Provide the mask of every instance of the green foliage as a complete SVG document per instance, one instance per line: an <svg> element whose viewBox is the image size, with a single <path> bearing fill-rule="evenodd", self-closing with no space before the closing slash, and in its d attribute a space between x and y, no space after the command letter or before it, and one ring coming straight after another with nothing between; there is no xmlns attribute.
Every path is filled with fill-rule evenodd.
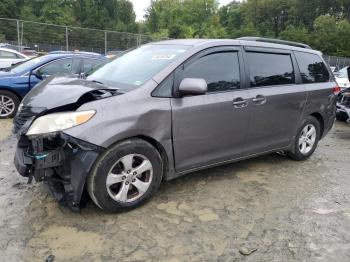
<svg viewBox="0 0 350 262"><path fill-rule="evenodd" d="M215 0L153 0L150 7L148 8L146 16L146 26L147 30L153 33L166 29L168 30L168 37L173 38L204 38L206 37L211 38L226 37L226 31L220 22L220 17L218 13L218 2Z"/></svg>
<svg viewBox="0 0 350 262"><path fill-rule="evenodd" d="M24 20L34 21L62 25L81 27L86 27L109 30L116 30L134 32L138 32L138 27L135 21L135 15L132 3L126 0L0 0L0 17L7 18L16 18Z"/></svg>
<svg viewBox="0 0 350 262"><path fill-rule="evenodd" d="M0 17L16 18L27 20L64 25L132 32L140 32L148 34L155 40L170 38L235 38L243 36L257 36L278 38L306 43L319 50L329 55L350 56L350 0L234 0L229 4L219 7L219 0L151 0L151 4L146 13L144 22L136 23L132 4L127 0L0 0ZM65 42L63 29L51 30L44 26L30 26L26 25L24 39L34 42L39 41L44 35L53 42L63 44ZM97 33L83 32L72 29L70 41L76 42L77 46L82 43L92 43L98 46L104 46L103 39L101 43L95 39L104 38ZM6 40L17 40L16 25L0 21L0 33ZM109 37L109 41L119 47L118 40L125 48L132 44L126 35Z"/></svg>
<svg viewBox="0 0 350 262"><path fill-rule="evenodd" d="M257 36L278 38L306 43L330 55L350 56L350 0L251 0L241 1L235 0L228 4L219 8L217 1L211 0L153 0L147 12L144 30L153 34L160 32L165 36L172 38L221 38L225 37L234 38L245 36Z"/></svg>

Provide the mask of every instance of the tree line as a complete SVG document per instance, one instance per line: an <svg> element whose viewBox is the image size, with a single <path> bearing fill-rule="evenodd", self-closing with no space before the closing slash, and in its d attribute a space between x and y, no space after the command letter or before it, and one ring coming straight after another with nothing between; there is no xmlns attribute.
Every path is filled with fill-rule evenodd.
<svg viewBox="0 0 350 262"><path fill-rule="evenodd" d="M219 6L218 0L152 0L150 5L146 12L144 22L135 22L135 14L132 4L126 0L0 0L0 17L14 18L63 25L149 34L153 39L172 38L235 38L243 36L256 36L277 38L305 43L330 55L345 56L350 57L350 0L256 0L234 1L224 6ZM7 37L11 32L5 28L0 28L0 35Z"/></svg>
<svg viewBox="0 0 350 262"><path fill-rule="evenodd" d="M147 11L145 24L148 32L157 35L167 36L171 38L235 38L245 36L256 36L276 38L306 43L327 54L350 57L350 0L259 0L233 1L227 5L220 7L217 0L153 0Z"/></svg>

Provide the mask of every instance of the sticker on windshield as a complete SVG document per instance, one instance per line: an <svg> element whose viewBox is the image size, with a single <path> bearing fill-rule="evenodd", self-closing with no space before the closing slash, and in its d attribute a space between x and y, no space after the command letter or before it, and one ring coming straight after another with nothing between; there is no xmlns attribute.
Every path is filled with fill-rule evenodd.
<svg viewBox="0 0 350 262"><path fill-rule="evenodd" d="M170 60L174 58L175 57L177 56L174 54L157 54L159 55L155 55L150 59L153 60Z"/></svg>

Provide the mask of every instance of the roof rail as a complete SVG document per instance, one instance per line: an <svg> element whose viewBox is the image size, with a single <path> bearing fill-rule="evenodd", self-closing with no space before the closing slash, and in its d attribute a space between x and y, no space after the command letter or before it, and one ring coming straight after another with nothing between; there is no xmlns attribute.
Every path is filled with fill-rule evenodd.
<svg viewBox="0 0 350 262"><path fill-rule="evenodd" d="M267 38L257 37L241 37L236 39L239 39L237 40L252 41L263 42L279 44L287 45L292 46L309 49L312 49L309 45L301 43L289 41L284 40Z"/></svg>

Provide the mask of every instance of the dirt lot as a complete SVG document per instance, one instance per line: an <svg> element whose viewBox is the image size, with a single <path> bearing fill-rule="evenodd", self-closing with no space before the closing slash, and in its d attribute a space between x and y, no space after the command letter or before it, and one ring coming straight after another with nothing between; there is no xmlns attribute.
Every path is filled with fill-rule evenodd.
<svg viewBox="0 0 350 262"><path fill-rule="evenodd" d="M0 162L0 256L2 261L83 261L142 261L146 260L159 261L350 261L350 126L338 122L329 135L322 141L313 157L306 162L295 162L278 155L272 155L195 173L163 184L155 199L144 206L131 212L116 215L104 214L91 203L78 214L56 204L41 184L26 185L26 180L17 174L12 163L13 154L15 149L15 139L11 136L7 138L11 126L10 122L1 121Z"/></svg>

